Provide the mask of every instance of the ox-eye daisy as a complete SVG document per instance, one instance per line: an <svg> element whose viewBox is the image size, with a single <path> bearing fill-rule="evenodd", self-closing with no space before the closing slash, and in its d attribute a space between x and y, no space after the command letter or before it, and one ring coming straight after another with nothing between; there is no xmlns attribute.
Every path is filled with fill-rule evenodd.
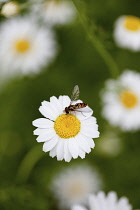
<svg viewBox="0 0 140 210"><path fill-rule="evenodd" d="M107 81L106 85L106 89L102 92L103 108L103 115L112 125L116 125L120 127L123 130L136 130L140 129L140 74L132 71L127 70L116 80L111 80Z"/></svg>
<svg viewBox="0 0 140 210"><path fill-rule="evenodd" d="M117 194L114 192L109 192L107 196L106 196L104 192L99 192L97 195L93 194L89 195L89 208L87 209L92 210L132 210L132 206L129 203L128 199L126 197L122 197L119 199L117 198ZM72 207L71 210L86 210L85 208L79 205L76 205Z"/></svg>
<svg viewBox="0 0 140 210"><path fill-rule="evenodd" d="M114 38L118 46L123 48L127 48L133 51L139 51L140 49L140 18L133 16L122 16L118 18L115 24L114 34Z"/></svg>
<svg viewBox="0 0 140 210"><path fill-rule="evenodd" d="M39 4L33 4L32 11L36 13L34 14L40 15L40 16L47 24L52 25L62 25L67 23L71 21L75 16L76 11L72 2L71 1L63 0L39 0ZM34 1L32 0L31 0L32 2Z"/></svg>
<svg viewBox="0 0 140 210"><path fill-rule="evenodd" d="M6 76L7 76L15 74L24 74L24 75L32 73L36 73L40 71L42 66L43 66L47 65L54 56L56 51L54 37L53 39L53 34L49 29L45 28L44 29L39 27L34 20L29 17L23 17L25 18L18 17L5 21L0 27L0 44L1 42L0 51L0 61L1 67L0 74Z"/></svg>
<svg viewBox="0 0 140 210"><path fill-rule="evenodd" d="M97 168L92 168L88 165L84 164L83 165L73 166L67 169L62 170L61 172L54 177L51 187L51 189L56 198L59 202L60 207L68 208L75 204L79 203L82 204L87 204L87 198L89 193L94 193L100 190L101 185L102 181L100 175L96 169Z"/></svg>
<svg viewBox="0 0 140 210"><path fill-rule="evenodd" d="M94 141L91 139L99 137L98 126L96 123L96 118L92 116L93 112L88 106L84 107L80 112L76 111L71 112L66 115L65 108L69 106L71 101L68 96L59 96L58 100L55 96L50 98L50 102L47 101L43 101L39 109L40 113L46 118L41 118L33 121L33 126L39 127L34 131L34 135L39 135L36 140L39 142L44 142L43 149L44 153L50 151L50 156L53 157L57 156L57 160L63 160L69 162L73 156L74 159L79 157L85 158L85 153L90 153L92 148L94 148ZM83 102L79 100L72 103L74 104Z"/></svg>

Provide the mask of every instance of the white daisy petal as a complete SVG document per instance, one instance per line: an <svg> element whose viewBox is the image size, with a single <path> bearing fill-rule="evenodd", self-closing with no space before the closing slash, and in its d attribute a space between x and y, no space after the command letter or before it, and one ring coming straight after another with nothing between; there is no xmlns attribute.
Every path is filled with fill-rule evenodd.
<svg viewBox="0 0 140 210"><path fill-rule="evenodd" d="M117 197L116 193L114 192L110 192L106 197L104 192L98 192L98 194L97 195L93 194L92 193L89 197L89 210L132 210L132 206L128 203L128 199L123 197L124 198L122 198L118 200Z"/></svg>
<svg viewBox="0 0 140 210"><path fill-rule="evenodd" d="M59 99L58 99L54 96L53 95L50 99L50 101L54 106L55 108L56 106L59 113L63 112L63 108L61 103L60 103Z"/></svg>
<svg viewBox="0 0 140 210"><path fill-rule="evenodd" d="M132 209L131 205L129 205L128 200L129 199L122 197L119 201L118 203L118 207L119 209L130 210Z"/></svg>
<svg viewBox="0 0 140 210"><path fill-rule="evenodd" d="M97 126L91 127L93 126L87 126L89 127L82 125L84 124L81 124L82 130L82 134L88 137L93 138L98 138L99 136L99 132L97 130L98 127Z"/></svg>
<svg viewBox="0 0 140 210"><path fill-rule="evenodd" d="M61 112L62 114L63 109L62 111L62 108L59 103L59 99L58 101L57 98L53 96L51 97L50 98L50 102L48 106L51 107L51 108L55 113L58 117Z"/></svg>
<svg viewBox="0 0 140 210"><path fill-rule="evenodd" d="M80 205L76 205L72 206L71 210L88 210L86 208Z"/></svg>
<svg viewBox="0 0 140 210"><path fill-rule="evenodd" d="M74 105L78 103L83 103L83 101L81 100L77 100L75 101L71 101L71 104Z"/></svg>
<svg viewBox="0 0 140 210"><path fill-rule="evenodd" d="M42 128L38 128L34 130L33 133L35 135L39 135L46 132L44 131L47 130Z"/></svg>
<svg viewBox="0 0 140 210"><path fill-rule="evenodd" d="M99 204L98 199L95 199L97 198L93 195L90 195L89 198L89 206L91 210L95 210L93 209L98 210L100 210L100 202Z"/></svg>
<svg viewBox="0 0 140 210"><path fill-rule="evenodd" d="M63 139L59 139L59 141L57 145L56 152L57 156L57 160L63 160L64 156L64 140Z"/></svg>
<svg viewBox="0 0 140 210"><path fill-rule="evenodd" d="M49 155L53 158L57 155L56 148L57 150L57 146L56 146L51 150L50 151Z"/></svg>
<svg viewBox="0 0 140 210"><path fill-rule="evenodd" d="M97 196L98 197L98 201L100 201L99 204L100 208L103 210L109 209L108 208L108 207L105 200L105 196L104 192L99 192Z"/></svg>
<svg viewBox="0 0 140 210"><path fill-rule="evenodd" d="M87 140L89 145L90 145L91 148L94 148L95 146L95 144L92 138L86 137L86 141Z"/></svg>
<svg viewBox="0 0 140 210"><path fill-rule="evenodd" d="M67 141L65 141L64 144L64 159L66 162L70 162L71 158L72 160L72 155L70 154L68 146L69 142Z"/></svg>
<svg viewBox="0 0 140 210"><path fill-rule="evenodd" d="M42 104L42 106L40 106L39 111L47 118L54 120L56 119L60 112L59 111L56 107L57 106L53 106L55 105L51 103L46 101L43 101Z"/></svg>
<svg viewBox="0 0 140 210"><path fill-rule="evenodd" d="M55 120L57 115L55 115L52 111L52 109L44 106L40 106L39 109L40 113L45 117L50 119L51 120Z"/></svg>
<svg viewBox="0 0 140 210"><path fill-rule="evenodd" d="M107 196L107 200L108 206L111 208L109 209L113 209L114 208L114 204L117 203L117 194L114 192L109 192Z"/></svg>
<svg viewBox="0 0 140 210"><path fill-rule="evenodd" d="M88 126L92 124L93 125L94 123L97 127L96 122L96 118L92 116L90 118L86 119L85 118L82 122L83 124Z"/></svg>
<svg viewBox="0 0 140 210"><path fill-rule="evenodd" d="M43 132L38 136L36 140L38 141L36 142L43 142L47 141L51 139L55 136L55 132L54 129L45 129L45 132Z"/></svg>
<svg viewBox="0 0 140 210"><path fill-rule="evenodd" d="M79 148L79 155L83 160L85 158L85 154L86 154L83 150Z"/></svg>
<svg viewBox="0 0 140 210"><path fill-rule="evenodd" d="M65 108L69 106L71 101L69 97L67 96L59 96L59 101L61 102L63 109L64 111L65 109Z"/></svg>
<svg viewBox="0 0 140 210"><path fill-rule="evenodd" d="M69 139L69 147L68 145L69 149L69 150L71 154L74 159L78 157L79 153L79 145L77 140L75 139L77 138L73 138Z"/></svg>
<svg viewBox="0 0 140 210"><path fill-rule="evenodd" d="M44 128L52 128L53 126L53 122L50 120L44 118L40 118L38 119L33 121L32 123L35 127Z"/></svg>
<svg viewBox="0 0 140 210"><path fill-rule="evenodd" d="M79 134L78 137L79 146L84 152L89 153L91 152L90 146L82 134Z"/></svg>
<svg viewBox="0 0 140 210"><path fill-rule="evenodd" d="M57 143L59 139L56 135L55 137L54 137L48 141L44 143L43 147L43 151L46 152L47 152L54 148Z"/></svg>

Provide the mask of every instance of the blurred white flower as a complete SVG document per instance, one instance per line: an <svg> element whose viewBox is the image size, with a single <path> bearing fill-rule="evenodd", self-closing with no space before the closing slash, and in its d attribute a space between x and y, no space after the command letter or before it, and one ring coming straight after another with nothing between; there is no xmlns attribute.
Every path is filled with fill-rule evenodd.
<svg viewBox="0 0 140 210"><path fill-rule="evenodd" d="M96 150L99 154L104 155L109 157L113 157L116 156L121 152L122 148L122 143L119 137L114 132L110 131L108 132L107 132L101 136L99 142L98 140Z"/></svg>
<svg viewBox="0 0 140 210"><path fill-rule="evenodd" d="M39 3L32 6L32 10L36 15L40 15L40 16L44 21L50 25L61 25L66 24L73 20L75 16L76 12L76 11L72 2L71 1L63 0L44 0L46 1L41 0L37 2Z"/></svg>
<svg viewBox="0 0 140 210"><path fill-rule="evenodd" d="M79 157L85 158L85 153L90 153L92 148L94 148L94 141L91 139L99 137L98 126L96 123L96 118L92 116L93 112L88 106L82 109L83 111L86 110L88 111L83 114L82 112L74 111L69 114L64 113L65 107L69 106L71 101L68 96L60 96L58 99L54 96L50 98L50 102L46 101L42 101L42 106L38 109L45 118L41 118L33 121L33 126L39 127L34 131L34 135L39 135L37 139L38 142L45 142L43 146L43 151L46 152L50 151L50 156L53 157L57 156L57 160L63 160L69 162L73 156L74 159ZM83 102L79 100L74 103Z"/></svg>
<svg viewBox="0 0 140 210"><path fill-rule="evenodd" d="M20 9L20 6L18 2L14 1L11 1L6 3L2 6L1 13L2 15L6 17L10 17L15 15L19 13Z"/></svg>
<svg viewBox="0 0 140 210"><path fill-rule="evenodd" d="M140 129L140 74L129 70L127 70L116 80L108 80L106 83L106 87L105 89L102 93L103 109L103 116L113 125L118 126L123 130L136 130Z"/></svg>
<svg viewBox="0 0 140 210"><path fill-rule="evenodd" d="M128 199L125 197L123 197L118 200L117 195L115 192L109 192L107 196L106 196L104 192L99 192L97 195L93 194L89 195L89 210L132 210L132 206L129 203ZM70 209L73 210L84 210L78 206L78 208L75 207L77 206L74 206Z"/></svg>
<svg viewBox="0 0 140 210"><path fill-rule="evenodd" d="M5 3L9 1L10 0L0 0L0 3Z"/></svg>
<svg viewBox="0 0 140 210"><path fill-rule="evenodd" d="M58 200L61 207L62 208L70 207L75 204L79 203L80 204L86 204L88 200L87 199L89 193L94 193L100 190L101 184L102 186L102 181L100 175L96 170L95 168L92 168L88 165L82 164L84 165L77 166L73 166L67 169L61 171L61 173L56 175L54 178L51 188L53 193Z"/></svg>
<svg viewBox="0 0 140 210"><path fill-rule="evenodd" d="M140 49L140 18L133 16L122 16L118 18L115 24L114 34L114 38L118 46L123 48L127 48L133 51L139 51Z"/></svg>
<svg viewBox="0 0 140 210"><path fill-rule="evenodd" d="M73 206L72 206L71 210L86 210L88 209L80 205L75 205Z"/></svg>
<svg viewBox="0 0 140 210"><path fill-rule="evenodd" d="M0 51L0 62L1 66L0 75L3 76L7 76L17 74L22 74L24 75L32 73L37 73L42 70L40 68L48 64L54 57L56 53L56 47L53 32L46 28L41 28L30 18L32 17L26 17L22 18L18 17L17 18L13 18L6 21L0 26L0 44L1 42Z"/></svg>

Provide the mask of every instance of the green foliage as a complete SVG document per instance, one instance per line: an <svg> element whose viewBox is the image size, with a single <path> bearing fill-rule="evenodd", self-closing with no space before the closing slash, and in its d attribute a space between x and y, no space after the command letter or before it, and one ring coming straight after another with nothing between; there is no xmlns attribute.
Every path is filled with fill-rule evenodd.
<svg viewBox="0 0 140 210"><path fill-rule="evenodd" d="M0 193L0 208L4 210L12 209L10 210L18 209L25 210L23 209L32 210L36 210L38 209L43 210L48 209L48 202L46 198L45 199L41 198L44 197L34 189L28 189L30 188L25 186L23 187L18 187L13 186L9 187L1 188Z"/></svg>

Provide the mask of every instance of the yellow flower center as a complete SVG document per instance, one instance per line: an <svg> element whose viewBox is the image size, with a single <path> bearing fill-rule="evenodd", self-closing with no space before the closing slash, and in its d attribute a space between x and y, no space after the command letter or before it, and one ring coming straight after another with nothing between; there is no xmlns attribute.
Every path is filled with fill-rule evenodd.
<svg viewBox="0 0 140 210"><path fill-rule="evenodd" d="M124 25L126 29L132 31L136 31L140 30L140 18L138 18L134 16L127 16L125 20L125 21Z"/></svg>
<svg viewBox="0 0 140 210"><path fill-rule="evenodd" d="M69 114L63 114L59 116L58 116L54 124L54 128L58 136L62 138L66 139L74 137L79 133L81 125L80 126L80 122L76 117L76 116Z"/></svg>
<svg viewBox="0 0 140 210"><path fill-rule="evenodd" d="M124 91L121 95L121 101L126 108L132 108L136 106L138 102L137 96L134 94L130 92L126 91Z"/></svg>
<svg viewBox="0 0 140 210"><path fill-rule="evenodd" d="M20 40L16 41L15 45L16 51L20 53L24 53L28 51L30 48L30 44L28 40Z"/></svg>

